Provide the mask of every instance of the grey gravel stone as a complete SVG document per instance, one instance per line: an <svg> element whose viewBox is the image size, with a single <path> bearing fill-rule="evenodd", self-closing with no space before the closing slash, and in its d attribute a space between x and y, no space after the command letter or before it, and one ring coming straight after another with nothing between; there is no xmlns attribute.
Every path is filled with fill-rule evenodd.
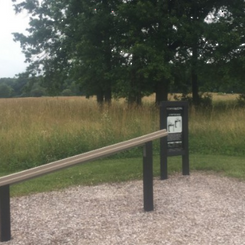
<svg viewBox="0 0 245 245"><path fill-rule="evenodd" d="M189 176L173 175L167 180L162 181L158 179L154 179L154 212L143 212L143 189L142 181L132 181L123 183L107 184L95 186L79 186L56 192L42 193L11 199L11 212L12 240L1 244L8 245L34 245L62 244L77 245L145 245L157 244L180 245L245 245L245 182L231 179L215 175L197 172Z"/></svg>

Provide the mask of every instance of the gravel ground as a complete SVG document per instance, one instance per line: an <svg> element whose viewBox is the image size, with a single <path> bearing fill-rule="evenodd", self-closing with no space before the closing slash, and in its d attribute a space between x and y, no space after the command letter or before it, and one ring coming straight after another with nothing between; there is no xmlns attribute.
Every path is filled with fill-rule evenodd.
<svg viewBox="0 0 245 245"><path fill-rule="evenodd" d="M12 240L1 244L6 245L22 244L27 245L69 244L74 245L122 245L167 244L182 245L193 244L204 245L208 244L215 245L245 245L245 182L241 182L220 176L201 173L193 173L189 176L173 175L167 180L162 181L154 179L154 212L143 212L143 200L142 181L134 181L116 184L106 184L89 187L80 186L56 192L43 193L11 199Z"/></svg>

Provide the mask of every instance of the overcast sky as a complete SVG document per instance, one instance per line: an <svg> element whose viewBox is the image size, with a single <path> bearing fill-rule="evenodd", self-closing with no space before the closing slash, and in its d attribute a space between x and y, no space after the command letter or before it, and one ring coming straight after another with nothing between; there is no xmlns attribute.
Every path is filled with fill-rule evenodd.
<svg viewBox="0 0 245 245"><path fill-rule="evenodd" d="M0 78L7 77L13 77L17 74L25 71L27 64L23 62L25 59L24 54L22 54L19 42L14 42L12 32L18 32L23 33L28 26L28 16L23 14L16 15L12 6L12 0L1 0L0 11L0 69Z"/></svg>

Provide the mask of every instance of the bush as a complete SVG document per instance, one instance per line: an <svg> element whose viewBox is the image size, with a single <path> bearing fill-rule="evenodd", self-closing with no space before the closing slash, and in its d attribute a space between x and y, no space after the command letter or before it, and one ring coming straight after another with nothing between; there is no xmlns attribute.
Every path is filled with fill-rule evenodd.
<svg viewBox="0 0 245 245"><path fill-rule="evenodd" d="M45 89L41 87L37 87L39 88L36 88L32 90L31 91L30 93L31 97L41 97L45 95Z"/></svg>
<svg viewBox="0 0 245 245"><path fill-rule="evenodd" d="M70 89L66 89L62 91L61 94L63 96L72 96L73 95L71 90Z"/></svg>
<svg viewBox="0 0 245 245"><path fill-rule="evenodd" d="M0 98L10 98L12 94L13 89L9 86L5 84L0 84Z"/></svg>

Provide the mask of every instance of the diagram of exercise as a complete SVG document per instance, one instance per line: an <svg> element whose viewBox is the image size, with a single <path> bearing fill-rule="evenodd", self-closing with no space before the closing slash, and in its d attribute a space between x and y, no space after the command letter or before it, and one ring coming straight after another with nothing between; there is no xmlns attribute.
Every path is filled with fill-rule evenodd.
<svg viewBox="0 0 245 245"><path fill-rule="evenodd" d="M168 132L173 133L178 133L182 132L182 117L180 116L168 116L167 119L167 128Z"/></svg>

